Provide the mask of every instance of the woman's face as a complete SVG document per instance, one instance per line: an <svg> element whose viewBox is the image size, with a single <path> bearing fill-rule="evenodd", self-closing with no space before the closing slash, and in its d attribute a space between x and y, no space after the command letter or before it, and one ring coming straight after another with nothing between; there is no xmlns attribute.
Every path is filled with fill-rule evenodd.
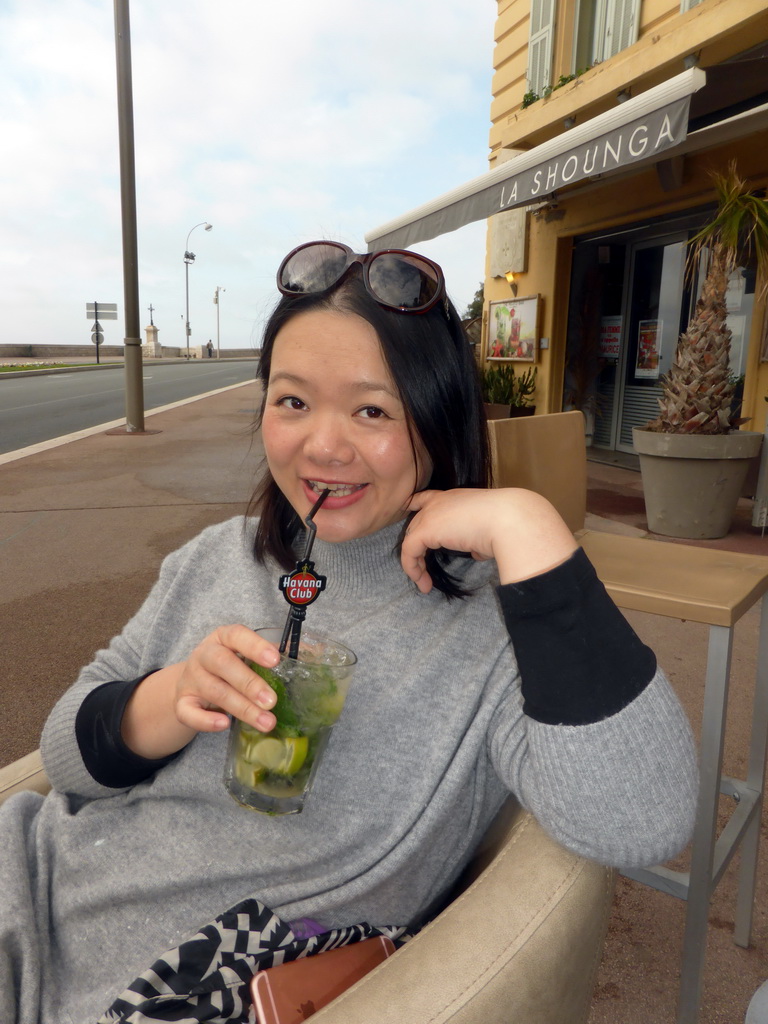
<svg viewBox="0 0 768 1024"><path fill-rule="evenodd" d="M320 539L336 542L365 536L403 518L412 493L424 485L429 474L425 455L415 462L404 409L383 358L377 334L369 323L355 314L324 310L297 314L280 330L275 339L262 424L263 441L272 478L303 520L325 487L331 491L315 518Z"/></svg>

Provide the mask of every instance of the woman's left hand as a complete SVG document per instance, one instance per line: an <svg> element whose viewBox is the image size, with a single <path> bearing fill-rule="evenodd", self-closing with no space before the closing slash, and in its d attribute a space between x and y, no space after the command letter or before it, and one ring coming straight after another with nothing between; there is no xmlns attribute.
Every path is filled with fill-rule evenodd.
<svg viewBox="0 0 768 1024"><path fill-rule="evenodd" d="M429 549L444 548L468 553L477 560L495 559L501 583L509 583L538 575L566 561L577 547L571 532L549 501L534 492L517 488L457 489L447 491L423 491L416 494L408 505L408 510L416 513L409 525L402 547L401 560L404 570L424 594L432 590L432 581L426 569L425 556Z"/></svg>

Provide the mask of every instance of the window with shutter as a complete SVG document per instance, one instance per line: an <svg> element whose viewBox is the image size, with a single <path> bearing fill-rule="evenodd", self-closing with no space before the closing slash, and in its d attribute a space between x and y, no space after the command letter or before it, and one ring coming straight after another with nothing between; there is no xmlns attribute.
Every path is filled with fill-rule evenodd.
<svg viewBox="0 0 768 1024"><path fill-rule="evenodd" d="M577 9L574 44L574 72L605 60L634 43L638 39L640 16L640 0L579 0Z"/></svg>
<svg viewBox="0 0 768 1024"><path fill-rule="evenodd" d="M552 70L552 59L555 13L555 0L532 0L531 9L528 55L528 90L539 95L551 84Z"/></svg>
<svg viewBox="0 0 768 1024"><path fill-rule="evenodd" d="M603 59L610 57L631 45L637 40L639 28L639 16L640 0L608 0L607 4L603 50Z"/></svg>
<svg viewBox="0 0 768 1024"><path fill-rule="evenodd" d="M571 72L578 73L591 66L600 58L596 56L596 45L599 41L597 26L603 23L603 14L604 0L576 0L576 8L574 26L574 40Z"/></svg>
<svg viewBox="0 0 768 1024"><path fill-rule="evenodd" d="M691 9L703 1L701 0L681 0L681 4L680 8L681 14Z"/></svg>
<svg viewBox="0 0 768 1024"><path fill-rule="evenodd" d="M589 54L587 64L591 65L602 61L608 56L606 43L607 5L613 0L586 0L583 5L585 18L589 11L589 21L591 28L591 50Z"/></svg>

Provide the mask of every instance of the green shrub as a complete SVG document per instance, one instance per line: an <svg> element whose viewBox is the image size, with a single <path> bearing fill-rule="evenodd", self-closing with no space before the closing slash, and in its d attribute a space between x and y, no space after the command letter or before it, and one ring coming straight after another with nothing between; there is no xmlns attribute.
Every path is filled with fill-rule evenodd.
<svg viewBox="0 0 768 1024"><path fill-rule="evenodd" d="M537 367L530 367L519 376L515 375L514 367L510 364L500 364L487 367L482 373L482 387L484 401L490 404L497 404L519 406L526 406L531 404L532 396L536 388Z"/></svg>

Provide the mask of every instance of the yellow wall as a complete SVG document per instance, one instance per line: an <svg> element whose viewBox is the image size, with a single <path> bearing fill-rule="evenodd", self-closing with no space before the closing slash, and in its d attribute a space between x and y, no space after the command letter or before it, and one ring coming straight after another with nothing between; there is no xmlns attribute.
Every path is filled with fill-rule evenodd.
<svg viewBox="0 0 768 1024"><path fill-rule="evenodd" d="M584 121L615 105L617 92L629 86L635 95L682 71L684 56L699 52L701 66L719 62L768 38L768 4L763 0L705 0L686 14L679 13L679 0L645 0L641 6L640 37L634 45L522 111L520 105L526 90L527 48L531 0L500 0L495 40L491 142L491 167L495 164L500 147L526 149L562 132L565 116ZM640 222L714 202L710 171L724 168L735 155L739 171L754 188L768 186L768 161L764 139L745 139L738 143L685 158L682 187L663 192L654 168L580 185L558 194L558 209L528 216L528 269L517 278L518 296L542 295L540 336L549 339L549 348L540 352L536 404L538 412L557 411L561 406L572 237L620 224ZM754 314L748 355L744 413L753 417L746 428L763 430L768 406L762 399L768 392L768 364L758 362L763 315L759 302ZM553 79L570 72L572 24L562 18L556 27ZM508 283L502 278L485 278L485 303L511 297ZM573 9L572 0L558 5Z"/></svg>
<svg viewBox="0 0 768 1024"><path fill-rule="evenodd" d="M560 133L566 117L575 117L578 124L615 105L617 93L627 88L635 95L682 71L684 58L697 53L703 68L742 51L768 37L768 11L765 0L705 0L682 15L677 0L646 0L641 4L640 35L638 42L522 111L520 106L526 91L527 49L531 0L501 0L496 24L490 134L491 163L499 147L529 148ZM553 66L554 80L575 70L571 66L571 41L556 29L557 43ZM558 7L574 7L573 0L560 0Z"/></svg>

